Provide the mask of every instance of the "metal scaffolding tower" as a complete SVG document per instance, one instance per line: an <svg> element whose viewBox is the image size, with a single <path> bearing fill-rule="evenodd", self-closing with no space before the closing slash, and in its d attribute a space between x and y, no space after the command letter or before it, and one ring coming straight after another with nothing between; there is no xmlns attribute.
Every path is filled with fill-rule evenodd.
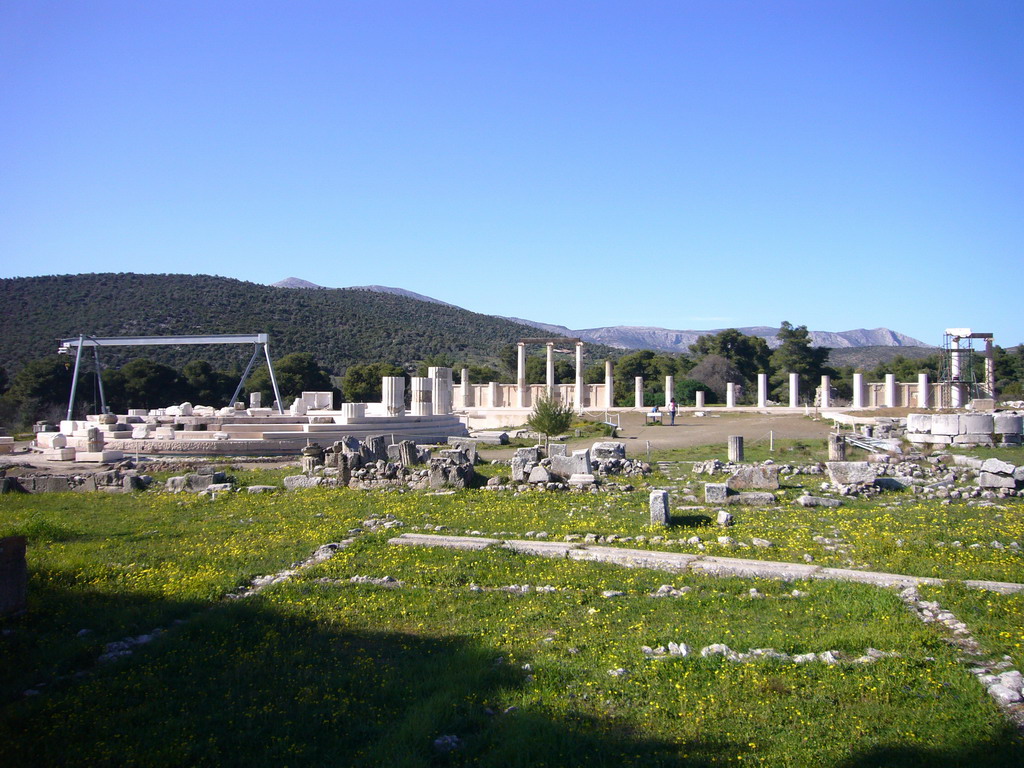
<svg viewBox="0 0 1024 768"><path fill-rule="evenodd" d="M956 408L963 407L973 398L995 398L995 380L993 350L993 334L985 332L974 332L969 328L950 328L945 331L943 345L943 353L940 365L939 380L942 384L940 408ZM983 340L985 344L984 357L984 381L978 382L975 364L975 351L972 344L975 339Z"/></svg>
<svg viewBox="0 0 1024 768"><path fill-rule="evenodd" d="M254 352L238 384L230 402L235 402L262 349L266 360L279 413L283 413L283 406L269 352L269 333L254 334L186 335L178 336L138 336L96 337L82 334L76 338L60 339L59 354L69 354L73 348L77 348L75 365L66 419L71 420L76 393L83 347L93 347L94 357L101 401L101 412L106 412L105 398L102 386L98 349L104 346L198 345L242 344L254 343Z"/></svg>

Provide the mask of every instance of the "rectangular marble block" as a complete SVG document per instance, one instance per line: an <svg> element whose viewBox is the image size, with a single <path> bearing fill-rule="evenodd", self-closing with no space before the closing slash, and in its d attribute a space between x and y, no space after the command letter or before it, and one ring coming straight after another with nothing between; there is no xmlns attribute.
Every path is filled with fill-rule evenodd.
<svg viewBox="0 0 1024 768"><path fill-rule="evenodd" d="M122 460L124 455L122 451L110 450L104 450L95 452L83 451L76 452L75 459L76 462L92 463L108 463Z"/></svg>

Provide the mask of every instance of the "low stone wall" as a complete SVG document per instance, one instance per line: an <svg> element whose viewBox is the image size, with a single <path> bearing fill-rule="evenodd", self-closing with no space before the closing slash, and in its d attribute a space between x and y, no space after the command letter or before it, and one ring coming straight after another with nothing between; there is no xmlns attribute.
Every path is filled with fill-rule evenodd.
<svg viewBox="0 0 1024 768"><path fill-rule="evenodd" d="M966 413L964 414L911 414L907 416L907 438L910 442L920 444L953 445L1021 445L1024 431L1024 416L1014 413Z"/></svg>

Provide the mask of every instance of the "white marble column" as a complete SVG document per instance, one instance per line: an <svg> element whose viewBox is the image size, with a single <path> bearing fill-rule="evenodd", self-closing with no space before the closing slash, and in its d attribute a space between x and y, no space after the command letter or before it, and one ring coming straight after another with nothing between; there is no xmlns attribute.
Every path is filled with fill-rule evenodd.
<svg viewBox="0 0 1024 768"><path fill-rule="evenodd" d="M635 407L638 409L644 409L644 382L643 377L637 376L635 379Z"/></svg>
<svg viewBox="0 0 1024 768"><path fill-rule="evenodd" d="M864 387L863 374L854 372L852 384L852 407L858 409L864 408Z"/></svg>
<svg viewBox="0 0 1024 768"><path fill-rule="evenodd" d="M496 408L502 406L499 402L499 387L498 382L488 382L488 404L490 408Z"/></svg>
<svg viewBox="0 0 1024 768"><path fill-rule="evenodd" d="M382 377L382 404L388 416L399 416L404 415L405 410L404 401L405 377Z"/></svg>
<svg viewBox="0 0 1024 768"><path fill-rule="evenodd" d="M799 374L795 373L789 373L788 382L789 380L789 407L796 408L799 406Z"/></svg>
<svg viewBox="0 0 1024 768"><path fill-rule="evenodd" d="M613 377L613 364L611 360L606 360L605 367L605 390L606 408L610 408L614 407L614 391L613 386L614 382Z"/></svg>
<svg viewBox="0 0 1024 768"><path fill-rule="evenodd" d="M767 408L768 375L764 373L759 373L757 376L757 406L760 408Z"/></svg>
<svg viewBox="0 0 1024 768"><path fill-rule="evenodd" d="M554 344L549 342L546 346L546 370L545 391L547 399L552 399L554 395L554 360L553 356Z"/></svg>
<svg viewBox="0 0 1024 768"><path fill-rule="evenodd" d="M526 407L526 355L525 344L521 342L517 346L517 383L516 406L521 409Z"/></svg>
<svg viewBox="0 0 1024 768"><path fill-rule="evenodd" d="M964 406L964 390L961 384L955 382L950 385L951 408L960 408Z"/></svg>
<svg viewBox="0 0 1024 768"><path fill-rule="evenodd" d="M696 390L695 393L695 407L698 409L703 409L705 406L705 392L702 390Z"/></svg>
<svg viewBox="0 0 1024 768"><path fill-rule="evenodd" d="M984 395L987 398L995 398L995 376L993 350L993 340L990 338L985 339L984 368L985 383L984 386L985 390Z"/></svg>
<svg viewBox="0 0 1024 768"><path fill-rule="evenodd" d="M674 376L665 376L665 402L664 407L668 409L674 396Z"/></svg>
<svg viewBox="0 0 1024 768"><path fill-rule="evenodd" d="M432 393L433 387L433 381L428 377L412 377L410 382L411 388L411 410L413 416L428 416L433 415Z"/></svg>
<svg viewBox="0 0 1024 768"><path fill-rule="evenodd" d="M728 382L726 390L726 408L736 408L736 383Z"/></svg>
<svg viewBox="0 0 1024 768"><path fill-rule="evenodd" d="M898 401L896 379L895 374L885 374L884 397L885 406L891 408L897 407Z"/></svg>
<svg viewBox="0 0 1024 768"><path fill-rule="evenodd" d="M452 413L452 392L453 388L452 381L452 369L445 367L429 367L428 373L433 382L433 410L435 415L447 415Z"/></svg>
<svg viewBox="0 0 1024 768"><path fill-rule="evenodd" d="M821 387L820 408L831 408L831 381L830 376L824 374L821 378Z"/></svg>
<svg viewBox="0 0 1024 768"><path fill-rule="evenodd" d="M463 367L460 373L462 397L462 408L474 407L475 401L473 395L473 391L469 382L469 373L467 367Z"/></svg>
<svg viewBox="0 0 1024 768"><path fill-rule="evenodd" d="M584 388L583 365L583 343L577 342L575 350L575 380L574 401L576 413L582 413L584 406Z"/></svg>
<svg viewBox="0 0 1024 768"><path fill-rule="evenodd" d="M930 408L930 388L929 375L926 373L919 373L918 378L918 407L923 408Z"/></svg>

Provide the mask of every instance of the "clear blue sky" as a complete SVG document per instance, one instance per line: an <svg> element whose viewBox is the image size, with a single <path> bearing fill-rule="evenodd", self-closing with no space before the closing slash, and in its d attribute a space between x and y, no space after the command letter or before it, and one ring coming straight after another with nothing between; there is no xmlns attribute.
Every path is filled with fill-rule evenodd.
<svg viewBox="0 0 1024 768"><path fill-rule="evenodd" d="M268 284L291 275L332 287L367 284L400 286L478 311L583 327L623 324L697 329L792 322L823 331L885 326L937 344L946 326L992 331L1003 347L1024 341L1021 291L1024 262L1024 1L665 1L661 2L456 1L210 2L57 2L10 0L0 5L0 277L110 271L210 273Z"/></svg>

